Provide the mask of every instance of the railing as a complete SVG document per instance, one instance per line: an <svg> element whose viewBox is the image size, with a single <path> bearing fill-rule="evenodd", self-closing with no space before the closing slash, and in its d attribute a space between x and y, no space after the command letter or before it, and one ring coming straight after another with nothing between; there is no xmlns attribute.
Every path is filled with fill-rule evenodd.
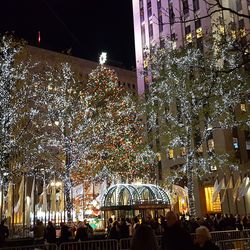
<svg viewBox="0 0 250 250"><path fill-rule="evenodd" d="M8 247L0 248L2 250L35 250L33 249L42 250L58 250L57 245L53 244L45 244L39 245L39 244L37 245L22 246Z"/></svg>
<svg viewBox="0 0 250 250"><path fill-rule="evenodd" d="M123 239L118 240L113 239L99 240L92 240L80 242L67 242L63 243L58 247L53 244L44 244L24 246L18 246L1 248L1 250L13 250L17 249L24 250L32 250L36 249L47 250L103 250L129 250L131 246L131 238L127 238ZM237 231L235 230L228 231L223 231L211 232L212 240L221 246L221 250L234 249L240 249L238 250L245 249L250 250L249 241L250 243L250 230ZM158 249L163 249L163 236L156 236L157 246L158 244ZM21 242L10 241L13 245L17 245ZM27 245L32 242L25 242L25 238L23 243ZM195 238L195 234L191 235Z"/></svg>
<svg viewBox="0 0 250 250"><path fill-rule="evenodd" d="M246 229L248 230L241 230L243 231L235 230L219 231L215 231L211 232L211 236L213 241L216 242L220 241L236 239L245 238L250 238L250 229ZM195 238L195 234L192 234L193 241Z"/></svg>
<svg viewBox="0 0 250 250"><path fill-rule="evenodd" d="M59 248L59 250L119 250L119 245L117 240L113 240L109 239L111 240L94 240L78 242L72 242L62 243Z"/></svg>
<svg viewBox="0 0 250 250"><path fill-rule="evenodd" d="M242 239L235 239L231 240L219 241L218 244L220 248L220 250L250 250L250 238L244 238Z"/></svg>

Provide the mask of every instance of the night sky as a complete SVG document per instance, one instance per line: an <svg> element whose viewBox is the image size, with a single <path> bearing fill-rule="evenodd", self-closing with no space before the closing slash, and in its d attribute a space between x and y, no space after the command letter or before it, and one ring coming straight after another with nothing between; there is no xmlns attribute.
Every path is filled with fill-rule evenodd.
<svg viewBox="0 0 250 250"><path fill-rule="evenodd" d="M7 31L14 31L17 36L25 39L31 45L37 45L37 36L39 30L41 33L41 47L44 48L61 52L72 48L72 55L91 60L97 61L101 51L106 51L108 54L109 63L115 65L120 64L129 69L134 67L135 63L133 25L132 0L108 0L104 1L100 0L7 0L1 2L0 27L0 33L2 34Z"/></svg>

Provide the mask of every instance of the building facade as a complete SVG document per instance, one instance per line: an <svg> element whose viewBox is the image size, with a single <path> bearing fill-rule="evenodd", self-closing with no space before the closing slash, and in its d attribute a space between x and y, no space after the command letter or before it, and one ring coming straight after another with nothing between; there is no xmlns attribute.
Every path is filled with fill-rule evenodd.
<svg viewBox="0 0 250 250"><path fill-rule="evenodd" d="M215 29L224 31L225 26L229 25L240 31L241 37L250 42L250 37L248 32L250 29L250 18L245 18L241 15L237 15L225 10L219 11L218 6L214 5L215 0L133 0L134 31L138 93L142 95L148 88L148 84L150 81L150 74L145 73L141 73L147 66L147 53L150 47L155 44L161 44L161 39L166 39L171 40L175 48L185 46L190 43L195 44L198 48L202 48L204 37ZM250 132L237 128L227 131L220 129L213 130L210 145L218 152L225 152L234 151L236 157L240 163L240 172L233 173L233 177L234 186L239 178L243 179L250 169ZM195 184L196 204L197 210L200 215L209 212L215 213L221 211L228 213L237 213L244 214L250 212L250 189L247 195L238 201L234 201L232 197L232 189L227 189L225 202L219 202L211 205L211 198L214 182L203 180L198 180ZM169 168L182 163L183 159L174 157L174 153L168 154L160 152L160 160L158 171L158 180L161 184L167 176ZM246 16L250 15L250 0L221 0L222 5ZM236 112L237 115L249 111L249 105L242 103ZM225 177L228 181L231 176L230 172L225 172ZM153 141L154 148L158 141ZM217 174L215 169L214 176Z"/></svg>

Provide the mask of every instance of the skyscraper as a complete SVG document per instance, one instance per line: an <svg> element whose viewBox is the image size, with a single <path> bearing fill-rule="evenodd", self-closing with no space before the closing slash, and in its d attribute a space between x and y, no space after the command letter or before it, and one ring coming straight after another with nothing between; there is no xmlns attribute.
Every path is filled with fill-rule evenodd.
<svg viewBox="0 0 250 250"><path fill-rule="evenodd" d="M147 54L151 46L155 44L161 45L161 41L166 38L172 41L173 46L176 48L187 45L191 43L203 50L203 39L214 30L224 32L225 27L229 27L233 30L238 30L243 42L250 41L249 31L250 29L250 0L144 0L133 0L134 30L138 93L143 94L148 87L150 82L150 71L147 72L148 63ZM245 171L250 165L250 149L249 145L250 139L250 133L241 129L235 128L230 131L226 131L220 128L216 132L212 130L211 137L208 141L208 147L219 148L226 152L235 151L236 157L240 162L241 170ZM227 205L210 206L209 201L209 197L213 192L213 182L201 183L200 182L195 184L197 192L195 196L200 214L208 212L218 212L222 209L225 212L230 212L227 206L230 202L231 212L243 213L250 210L250 191L243 204L243 200L235 203L229 198ZM158 181L163 181L167 174L167 169L179 164L181 164L181 158L174 159L174 153L170 151L167 157L165 153L161 154L158 170ZM243 103L239 107L238 112L245 112L250 107ZM223 6L233 11L221 9L218 2ZM159 140L155 139L154 145L159 144Z"/></svg>

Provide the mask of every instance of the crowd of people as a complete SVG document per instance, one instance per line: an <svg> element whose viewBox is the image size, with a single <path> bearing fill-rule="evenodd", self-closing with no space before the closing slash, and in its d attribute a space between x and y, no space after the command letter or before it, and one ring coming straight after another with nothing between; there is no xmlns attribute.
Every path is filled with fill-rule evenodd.
<svg viewBox="0 0 250 250"><path fill-rule="evenodd" d="M106 238L119 240L119 239L132 237L131 250L151 250L158 249L157 247L155 235L162 235L163 237L165 249L169 250L190 249L218 250L217 246L212 243L210 231L239 230L250 229L250 216L245 216L241 217L238 215L234 216L225 214L207 215L203 218L191 218L184 215L177 216L174 212L171 211L167 213L166 217L161 216L160 218L154 219L149 216L145 218L139 217L139 216L132 219L126 218L114 219L110 218L107 223ZM72 241L84 241L92 239L94 235L93 230L87 220L69 224L61 223L60 228L60 234L57 234L57 230L54 224L50 220L45 227L42 221L38 220L33 228L34 242L36 244L53 243L60 243ZM2 246L4 241L8 238L9 234L8 228L3 220L0 225L0 246ZM196 233L195 242L193 242L191 235L192 233Z"/></svg>
<svg viewBox="0 0 250 250"><path fill-rule="evenodd" d="M246 229L250 229L250 215L241 217L237 214L236 216L224 214L226 215L219 214L211 215L207 214L204 218L192 218L185 215L181 215L177 216L180 225L190 234L195 233L197 228L201 226L205 226L210 231L240 230ZM132 236L134 230L137 225L141 224L145 224L150 226L153 230L156 235L160 235L163 234L167 223L167 218L163 216L159 217L161 218L153 219L149 215L148 217L140 219L140 223L138 217L131 219L126 219L122 218L118 220L114 220L110 218L107 223L107 227L108 237L114 239L126 238L127 237Z"/></svg>

